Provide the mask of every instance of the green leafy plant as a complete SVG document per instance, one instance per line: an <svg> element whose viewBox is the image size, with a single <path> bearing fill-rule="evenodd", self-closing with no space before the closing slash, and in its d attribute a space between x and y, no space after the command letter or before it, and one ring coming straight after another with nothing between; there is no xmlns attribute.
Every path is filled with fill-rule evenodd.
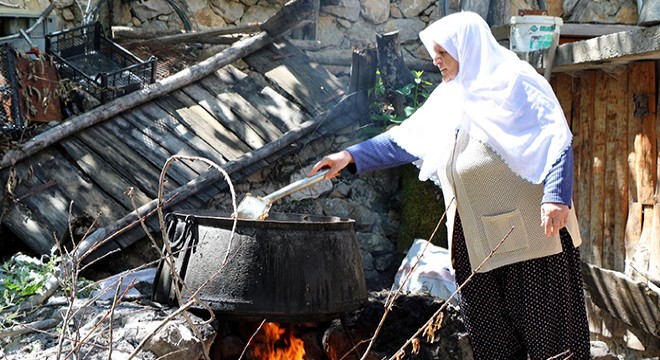
<svg viewBox="0 0 660 360"><path fill-rule="evenodd" d="M379 71L377 69L376 83L374 87L370 90L369 94L373 100L370 105L370 114L372 121L385 124L390 123L400 123L409 117L420 108L429 96L433 85L432 83L422 78L424 71L412 71L413 77L413 82L407 84L401 88L394 90L399 94L403 95L405 99L405 104L402 115L397 115L393 105L386 100L387 92L383 82Z"/></svg>
<svg viewBox="0 0 660 360"><path fill-rule="evenodd" d="M48 278L54 271L59 262L58 258L52 256L44 260L35 259L22 254L16 254L0 266L0 295L0 312L17 305L19 305L29 296L37 293L42 290Z"/></svg>

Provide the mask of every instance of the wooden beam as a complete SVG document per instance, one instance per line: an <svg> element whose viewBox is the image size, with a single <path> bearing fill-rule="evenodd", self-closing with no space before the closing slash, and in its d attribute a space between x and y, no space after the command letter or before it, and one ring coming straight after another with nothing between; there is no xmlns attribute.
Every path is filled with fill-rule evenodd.
<svg viewBox="0 0 660 360"><path fill-rule="evenodd" d="M558 46L553 68L553 72L562 72L573 71L610 66L615 66L641 60L655 60L660 59L660 25L651 27L636 29L631 31L619 32L590 39L563 44Z"/></svg>
<svg viewBox="0 0 660 360"><path fill-rule="evenodd" d="M592 38L616 33L643 29L643 27L633 25L613 24L597 24L575 23L564 23L560 28L561 37L574 38ZM510 24L505 24L491 27L491 32L498 41L508 39L510 35Z"/></svg>
<svg viewBox="0 0 660 360"><path fill-rule="evenodd" d="M21 161L41 150L79 131L97 123L104 121L131 108L162 96L182 87L197 81L222 67L232 63L261 48L270 43L279 36L283 35L296 25L298 21L311 13L313 6L310 0L295 0L288 3L277 13L266 21L262 26L263 31L252 37L240 40L227 49L206 60L181 71L163 80L125 97L121 97L95 108L88 112L72 118L52 129L44 132L34 137L18 148L7 151L0 162L0 169L5 168L13 163Z"/></svg>

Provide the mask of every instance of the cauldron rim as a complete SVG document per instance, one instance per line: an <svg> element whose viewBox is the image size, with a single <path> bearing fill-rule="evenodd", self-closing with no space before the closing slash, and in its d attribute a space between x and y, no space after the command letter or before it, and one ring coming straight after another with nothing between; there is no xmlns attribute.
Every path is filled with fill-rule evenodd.
<svg viewBox="0 0 660 360"><path fill-rule="evenodd" d="M245 219L238 219L237 224L243 223L247 226L259 226L259 224L266 226L274 224L294 224L297 226L316 226L325 224L353 226L355 222L354 219L338 217L339 216L318 215L295 213L288 213L270 212L267 218L263 220ZM170 212L167 216L173 216L185 218L190 216L198 220L208 220L224 222L233 222L234 220L231 213L222 210L206 209L184 209Z"/></svg>

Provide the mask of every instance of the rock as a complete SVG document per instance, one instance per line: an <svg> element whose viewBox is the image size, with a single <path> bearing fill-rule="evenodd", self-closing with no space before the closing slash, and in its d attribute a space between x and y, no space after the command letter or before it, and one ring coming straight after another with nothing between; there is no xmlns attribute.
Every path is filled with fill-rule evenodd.
<svg viewBox="0 0 660 360"><path fill-rule="evenodd" d="M271 17L276 13L276 9L259 5L255 5L247 8L241 19L239 23L246 25L250 24L263 23Z"/></svg>
<svg viewBox="0 0 660 360"><path fill-rule="evenodd" d="M67 21L71 21L75 20L75 16L73 12L70 8L64 8L61 13L63 18Z"/></svg>
<svg viewBox="0 0 660 360"><path fill-rule="evenodd" d="M205 28L211 29L214 28L222 28L227 26L227 25L223 17L215 13L211 8L207 7L202 9L194 14L195 21L202 29Z"/></svg>
<svg viewBox="0 0 660 360"><path fill-rule="evenodd" d="M339 48L344 41L345 38L344 33L344 29L337 23L336 17L327 15L320 15L318 19L317 28L318 26L317 35L317 40L320 42L329 46L333 46Z"/></svg>
<svg viewBox="0 0 660 360"><path fill-rule="evenodd" d="M377 234L372 233L368 233L358 232L357 237L360 248L370 252L371 253L385 253L389 254L393 253L396 249L395 245L393 244L387 239Z"/></svg>
<svg viewBox="0 0 660 360"><path fill-rule="evenodd" d="M590 353L592 360L618 360L618 357L613 354L612 353L609 348L604 342L600 341L591 341L590 348Z"/></svg>
<svg viewBox="0 0 660 360"><path fill-rule="evenodd" d="M200 11L204 9L209 9L210 11L209 5L209 1L207 0L186 0L185 4L190 12L195 13Z"/></svg>
<svg viewBox="0 0 660 360"><path fill-rule="evenodd" d="M434 3L430 0L402 0L399 6L399 8L404 15L404 16L408 18L412 18L418 16L426 9Z"/></svg>
<svg viewBox="0 0 660 360"><path fill-rule="evenodd" d="M202 335L201 341L194 337L194 332L181 314L172 318L165 326L154 334L154 332L175 309L128 302L119 303L114 309L108 304L96 304L88 299L76 300L74 321L70 322L70 331L78 333L82 344L79 348L80 353L85 355L85 359L97 360L108 359L108 345L112 339L112 359L126 359L147 336L155 335L145 343L145 347L137 354L137 359L154 359L176 351L176 354L181 354L181 359L199 359L203 351L208 352L216 334L214 327L195 315L188 314L194 325ZM9 344L1 343L0 348L4 349L6 358L10 360L33 360L37 353L40 360L53 360L58 358L58 328L47 331L31 333L12 339ZM73 349L70 340L63 343L62 355L70 354ZM55 310L62 313L66 313L66 306ZM110 319L112 319L112 337L110 337Z"/></svg>
<svg viewBox="0 0 660 360"><path fill-rule="evenodd" d="M383 23L389 19L390 15L390 0L365 0L361 2L361 14L364 19L369 22L373 24L379 24Z"/></svg>
<svg viewBox="0 0 660 360"><path fill-rule="evenodd" d="M214 12L219 15L224 19L226 23L233 23L239 20L243 15L245 11L245 5L240 2L233 1L219 0L211 0L212 7Z"/></svg>
<svg viewBox="0 0 660 360"><path fill-rule="evenodd" d="M387 32L398 31L399 35L400 43L404 44L408 42L419 42L418 33L426 27L426 23L416 18L410 19L391 19L386 22L378 27L378 31L383 33Z"/></svg>
<svg viewBox="0 0 660 360"><path fill-rule="evenodd" d="M636 3L632 1L623 0L601 1L577 0L566 0L563 6L564 13L563 14L564 22L601 23L632 24L636 24L638 19Z"/></svg>
<svg viewBox="0 0 660 360"><path fill-rule="evenodd" d="M139 2L134 4L132 9L134 16L138 18L142 23L150 19L156 18L160 15L173 13L174 9L164 0L152 0L145 2Z"/></svg>
<svg viewBox="0 0 660 360"><path fill-rule="evenodd" d="M360 11L360 4L359 0L341 0L338 5L326 6L321 6L321 12L338 17L343 18L352 22L356 22L359 21Z"/></svg>

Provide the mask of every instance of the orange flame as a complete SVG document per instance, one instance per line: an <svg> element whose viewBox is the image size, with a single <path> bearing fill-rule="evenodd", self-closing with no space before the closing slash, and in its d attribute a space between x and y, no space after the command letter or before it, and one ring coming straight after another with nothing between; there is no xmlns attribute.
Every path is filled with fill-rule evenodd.
<svg viewBox="0 0 660 360"><path fill-rule="evenodd" d="M266 360L303 360L305 355L304 342L300 339L295 337L292 329L281 328L277 323L264 323L261 330L264 334L264 338L262 343L255 346L250 354L253 359Z"/></svg>

